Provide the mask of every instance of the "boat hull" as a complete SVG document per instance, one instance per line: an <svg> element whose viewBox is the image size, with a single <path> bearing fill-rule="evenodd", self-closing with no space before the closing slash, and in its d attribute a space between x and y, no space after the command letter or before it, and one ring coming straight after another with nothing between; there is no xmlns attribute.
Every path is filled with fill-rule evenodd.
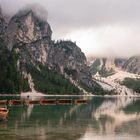
<svg viewBox="0 0 140 140"><path fill-rule="evenodd" d="M82 99L77 99L76 101L75 99L75 104L87 104L88 102L88 100Z"/></svg>
<svg viewBox="0 0 140 140"><path fill-rule="evenodd" d="M64 105L62 104L67 105L72 104L72 100L70 99L60 99L56 102L59 104Z"/></svg>
<svg viewBox="0 0 140 140"><path fill-rule="evenodd" d="M7 105L7 100L0 100L0 105Z"/></svg>
<svg viewBox="0 0 140 140"><path fill-rule="evenodd" d="M41 101L40 99L40 104L43 105L56 105L56 99L42 99Z"/></svg>
<svg viewBox="0 0 140 140"><path fill-rule="evenodd" d="M39 105L40 103L40 101L38 100L30 100L25 102L27 103L25 104L30 105Z"/></svg>
<svg viewBox="0 0 140 140"><path fill-rule="evenodd" d="M23 101L21 100L10 100L9 103L9 105L23 105Z"/></svg>
<svg viewBox="0 0 140 140"><path fill-rule="evenodd" d="M0 119L1 121L6 120L9 112L10 111L6 108L0 108Z"/></svg>

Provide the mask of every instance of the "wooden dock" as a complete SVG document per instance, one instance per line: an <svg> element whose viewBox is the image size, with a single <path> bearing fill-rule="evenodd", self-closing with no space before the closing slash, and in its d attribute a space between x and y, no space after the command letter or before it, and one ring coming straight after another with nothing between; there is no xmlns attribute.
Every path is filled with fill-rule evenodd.
<svg viewBox="0 0 140 140"><path fill-rule="evenodd" d="M56 104L61 105L67 105L76 104L74 105L83 104L87 104L88 102L88 100L84 99L48 99L32 100L29 99L25 100L8 100L10 101L6 100L0 100L0 105L11 105L9 106L17 105L15 106L22 105L58 105Z"/></svg>

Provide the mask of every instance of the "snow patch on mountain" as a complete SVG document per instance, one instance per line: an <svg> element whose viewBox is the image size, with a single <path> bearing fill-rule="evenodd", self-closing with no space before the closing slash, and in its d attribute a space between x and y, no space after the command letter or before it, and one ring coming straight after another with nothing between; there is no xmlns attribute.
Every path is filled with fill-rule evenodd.
<svg viewBox="0 0 140 140"><path fill-rule="evenodd" d="M115 69L115 74L107 77L102 77L98 75L97 74L93 76L94 78L103 89L107 91L112 91L112 92L114 91L117 95L126 96L138 96L139 94L135 92L131 89L130 89L125 86L120 84L120 82L121 82L126 78L140 78L140 75L134 74L120 70L121 69Z"/></svg>
<svg viewBox="0 0 140 140"><path fill-rule="evenodd" d="M126 77L129 78L140 78L140 75L127 72L120 69L117 69L116 67L115 72L117 72L113 75L106 77L109 79L115 81L123 81Z"/></svg>

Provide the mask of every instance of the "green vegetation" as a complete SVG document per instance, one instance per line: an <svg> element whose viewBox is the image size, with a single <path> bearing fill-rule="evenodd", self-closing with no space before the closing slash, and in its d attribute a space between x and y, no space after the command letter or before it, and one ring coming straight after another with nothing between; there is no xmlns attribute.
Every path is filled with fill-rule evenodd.
<svg viewBox="0 0 140 140"><path fill-rule="evenodd" d="M126 111L124 112L129 114L130 112L133 113L131 112L136 112L140 113L140 101L138 100L137 100L132 103L134 104L131 104L123 108L123 110Z"/></svg>
<svg viewBox="0 0 140 140"><path fill-rule="evenodd" d="M81 82L80 83L80 87L81 87L88 92L92 93L93 92L93 88L88 86L85 84Z"/></svg>
<svg viewBox="0 0 140 140"><path fill-rule="evenodd" d="M18 70L17 65L17 61L19 57L17 53L16 53L14 49L19 48L23 51L26 51L25 55L27 53L28 53L24 44L17 44L15 45L13 50L9 51L5 45L4 44L3 40L1 38L0 43L0 88L0 94L14 94L22 92L20 91L27 92L25 91L30 91L29 82L28 84L28 79L24 79L24 78L22 75L22 71ZM62 75L58 74L59 73L48 69L47 66L43 66L42 64L36 64L39 65L39 70L30 63L28 65L26 64L23 65L25 70L27 70L27 72L31 73L33 80L34 78L35 88L36 90L44 93L51 94L77 94L80 92L79 89L72 84L71 84L69 80L67 79ZM72 70L68 71L66 71L70 74L74 74L76 72ZM27 56L27 60L28 58L30 56Z"/></svg>
<svg viewBox="0 0 140 140"><path fill-rule="evenodd" d="M36 66L32 63L31 62L30 58L31 58L30 54L27 49L25 44L19 43L21 44L16 44L11 51L7 49L7 48L4 43L4 42L0 37L0 94L13 94L20 93L21 91L25 92L31 90L29 86L28 79L23 77L22 73L22 69L23 69L29 73L30 73L34 81L35 87L37 91L49 94L79 94L80 90L75 86L67 79L63 75L59 74L59 72L53 70L48 69L48 67L43 65L36 62ZM97 84L93 85L93 87L88 86L80 82L80 86L89 92L94 93L101 95L102 95L106 94L104 90ZM65 68L64 70L67 75L71 76L76 79L77 75L77 71L75 69L71 69ZM17 67L17 61L20 57L25 57L28 62L24 63L22 61L22 65L19 66L21 67ZM17 54L15 50L15 49L19 48L20 51L24 52L24 56L23 56L19 53Z"/></svg>
<svg viewBox="0 0 140 140"><path fill-rule="evenodd" d="M80 92L79 89L72 84L71 84L69 80L67 79L62 75L55 71L51 70L49 70L47 66L42 66L40 63L39 68L41 70L36 69L35 67L30 65L30 67L28 64L27 69L27 70L30 74L31 73L33 80L34 78L35 88L36 90L44 93L51 94L78 94Z"/></svg>
<svg viewBox="0 0 140 140"><path fill-rule="evenodd" d="M77 73L78 72L74 69L72 69L64 68L65 73L70 76L76 77Z"/></svg>
<svg viewBox="0 0 140 140"><path fill-rule="evenodd" d="M120 84L124 85L129 88L134 90L135 92L140 93L140 79L139 78L135 79L131 78L125 78L123 82Z"/></svg>
<svg viewBox="0 0 140 140"><path fill-rule="evenodd" d="M30 89L28 84L28 80L23 78L21 75L21 74L17 69L17 61L18 57L14 50L10 51L8 50L4 44L3 40L1 38L0 41L0 94L12 94L19 93L21 91L29 91Z"/></svg>
<svg viewBox="0 0 140 140"><path fill-rule="evenodd" d="M104 91L97 83L93 86L86 85L86 84L81 81L79 82L81 87L88 92L93 93L95 93L97 95L103 95L107 94L112 94L112 92L110 93L108 91ZM64 70L66 73L68 75L73 77L73 80L77 75L77 71L73 69L64 68Z"/></svg>
<svg viewBox="0 0 140 140"><path fill-rule="evenodd" d="M107 77L113 75L115 73L113 69L112 68L108 70L105 68L101 68L103 69L99 70L99 74L103 77Z"/></svg>
<svg viewBox="0 0 140 140"><path fill-rule="evenodd" d="M92 93L96 95L115 95L116 94L113 90L111 91L106 91L99 85L94 81L94 85L92 87L88 86L81 82L80 81L80 86L88 92Z"/></svg>
<svg viewBox="0 0 140 140"><path fill-rule="evenodd" d="M95 86L93 90L95 92L92 94L101 95L116 95L117 93L116 94L114 90L110 91L105 90L101 87L99 86Z"/></svg>

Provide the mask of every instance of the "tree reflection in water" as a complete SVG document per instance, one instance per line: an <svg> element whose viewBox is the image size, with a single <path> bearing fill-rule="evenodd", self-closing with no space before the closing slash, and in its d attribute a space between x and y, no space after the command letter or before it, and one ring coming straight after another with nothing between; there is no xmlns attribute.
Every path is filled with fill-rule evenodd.
<svg viewBox="0 0 140 140"><path fill-rule="evenodd" d="M6 130L0 124L0 139L5 139L11 136L11 140L17 139L21 139L50 140L80 140L105 139L110 140L115 139L132 140L136 140L140 139L140 110L138 106L140 106L139 99L137 98L124 98L126 97L116 98L90 97L89 96L90 100L89 104L77 105L48 105L44 106L38 105L32 106L34 105L24 106L14 106L10 107L10 113L9 120L6 124Z"/></svg>

